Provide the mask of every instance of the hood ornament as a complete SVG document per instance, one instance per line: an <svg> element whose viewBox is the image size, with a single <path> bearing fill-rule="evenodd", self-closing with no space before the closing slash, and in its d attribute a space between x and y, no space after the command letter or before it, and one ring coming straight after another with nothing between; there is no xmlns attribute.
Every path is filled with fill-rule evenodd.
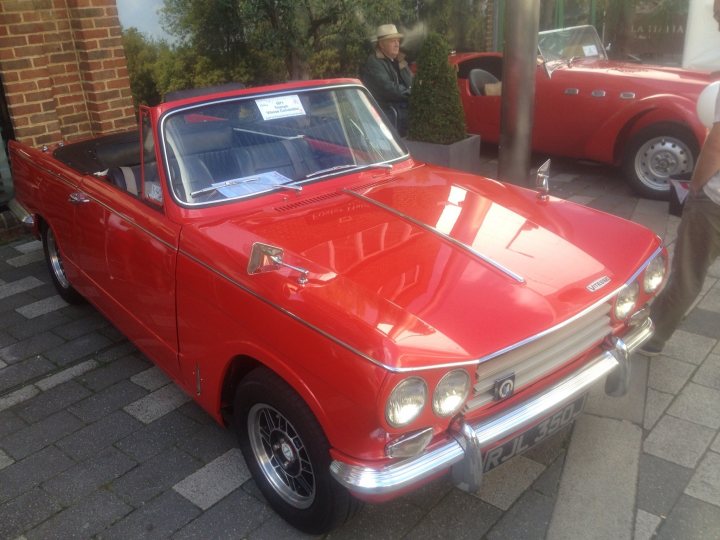
<svg viewBox="0 0 720 540"><path fill-rule="evenodd" d="M549 200L549 193L550 189L549 184L550 168L551 160L547 159L537 170L535 184L538 194L537 196L539 200L544 201Z"/></svg>
<svg viewBox="0 0 720 540"><path fill-rule="evenodd" d="M253 275L255 274L275 271L281 267L289 268L300 273L297 281L300 286L305 285L308 281L309 270L286 263L283 260L284 249L258 242L253 244L248 265L248 274Z"/></svg>

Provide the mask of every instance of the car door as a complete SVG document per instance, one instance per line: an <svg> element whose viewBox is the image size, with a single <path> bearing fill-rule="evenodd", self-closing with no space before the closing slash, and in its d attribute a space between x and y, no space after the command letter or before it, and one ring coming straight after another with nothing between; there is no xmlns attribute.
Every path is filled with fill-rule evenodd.
<svg viewBox="0 0 720 540"><path fill-rule="evenodd" d="M59 249L62 254L63 270L70 281L74 284L82 285L82 275L78 269L76 239L74 235L76 210L78 205L81 200L79 187L81 183L81 176L63 168L57 167L52 170L48 171L49 175L36 175L27 183L33 190L37 189L43 201L44 215L48 227L52 228L53 233Z"/></svg>
<svg viewBox="0 0 720 540"><path fill-rule="evenodd" d="M619 92L610 90L613 83L612 78L589 61L579 61L578 65L564 66L556 69L550 78L542 65L538 66L536 80L536 95L532 146L534 151L575 158L586 158L588 141L592 135L615 111L620 104L618 98Z"/></svg>
<svg viewBox="0 0 720 540"><path fill-rule="evenodd" d="M167 218L163 204L162 189L156 177L155 148L147 110L141 112L141 140L145 141L142 164L124 172L136 176L137 193L112 183L109 178L85 176L81 190L90 201L77 211L76 227L82 268L95 285L96 293L92 299L139 348L170 373L178 371L175 293L175 271L178 240L180 227Z"/></svg>

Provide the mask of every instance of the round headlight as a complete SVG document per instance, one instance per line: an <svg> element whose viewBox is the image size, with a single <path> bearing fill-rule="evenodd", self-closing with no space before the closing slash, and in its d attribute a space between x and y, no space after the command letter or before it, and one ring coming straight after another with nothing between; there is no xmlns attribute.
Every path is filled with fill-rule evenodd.
<svg viewBox="0 0 720 540"><path fill-rule="evenodd" d="M659 289L664 279L666 272L666 265L664 255L660 254L651 261L645 270L643 281L643 288L646 293L654 293Z"/></svg>
<svg viewBox="0 0 720 540"><path fill-rule="evenodd" d="M626 318L632 313L636 306L639 292L639 285L636 281L631 284L626 286L617 296L615 303L614 313L616 318L622 320Z"/></svg>
<svg viewBox="0 0 720 540"><path fill-rule="evenodd" d="M464 403L470 388L470 378L465 370L456 370L448 373L441 379L436 388L433 397L433 410L436 415L443 417L449 416L457 412Z"/></svg>
<svg viewBox="0 0 720 540"><path fill-rule="evenodd" d="M400 427L408 425L411 422L419 415L425 405L427 398L427 385L423 379L416 377L411 377L400 382L390 394L386 407L386 418L389 424L395 427Z"/></svg>

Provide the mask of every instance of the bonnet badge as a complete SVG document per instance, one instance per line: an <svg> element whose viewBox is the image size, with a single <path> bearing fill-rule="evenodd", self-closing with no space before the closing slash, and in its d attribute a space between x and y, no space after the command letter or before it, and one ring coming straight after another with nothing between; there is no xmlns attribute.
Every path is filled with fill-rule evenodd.
<svg viewBox="0 0 720 540"><path fill-rule="evenodd" d="M494 400L499 401L505 399L509 397L514 393L515 385L515 375L516 374L512 373L504 377L495 381L494 388Z"/></svg>
<svg viewBox="0 0 720 540"><path fill-rule="evenodd" d="M591 283L586 286L586 289L590 292L595 292L599 290L609 283L612 280L607 276L602 276L602 277Z"/></svg>

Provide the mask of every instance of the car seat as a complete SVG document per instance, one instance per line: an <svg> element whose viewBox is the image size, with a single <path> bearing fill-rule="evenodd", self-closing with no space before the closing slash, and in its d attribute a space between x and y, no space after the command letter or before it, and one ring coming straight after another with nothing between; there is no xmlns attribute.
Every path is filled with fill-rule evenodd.
<svg viewBox="0 0 720 540"><path fill-rule="evenodd" d="M471 70L468 77L470 86L470 90L473 95L480 96L485 95L485 84L498 83L499 81L496 77L489 72L482 69L476 69Z"/></svg>

